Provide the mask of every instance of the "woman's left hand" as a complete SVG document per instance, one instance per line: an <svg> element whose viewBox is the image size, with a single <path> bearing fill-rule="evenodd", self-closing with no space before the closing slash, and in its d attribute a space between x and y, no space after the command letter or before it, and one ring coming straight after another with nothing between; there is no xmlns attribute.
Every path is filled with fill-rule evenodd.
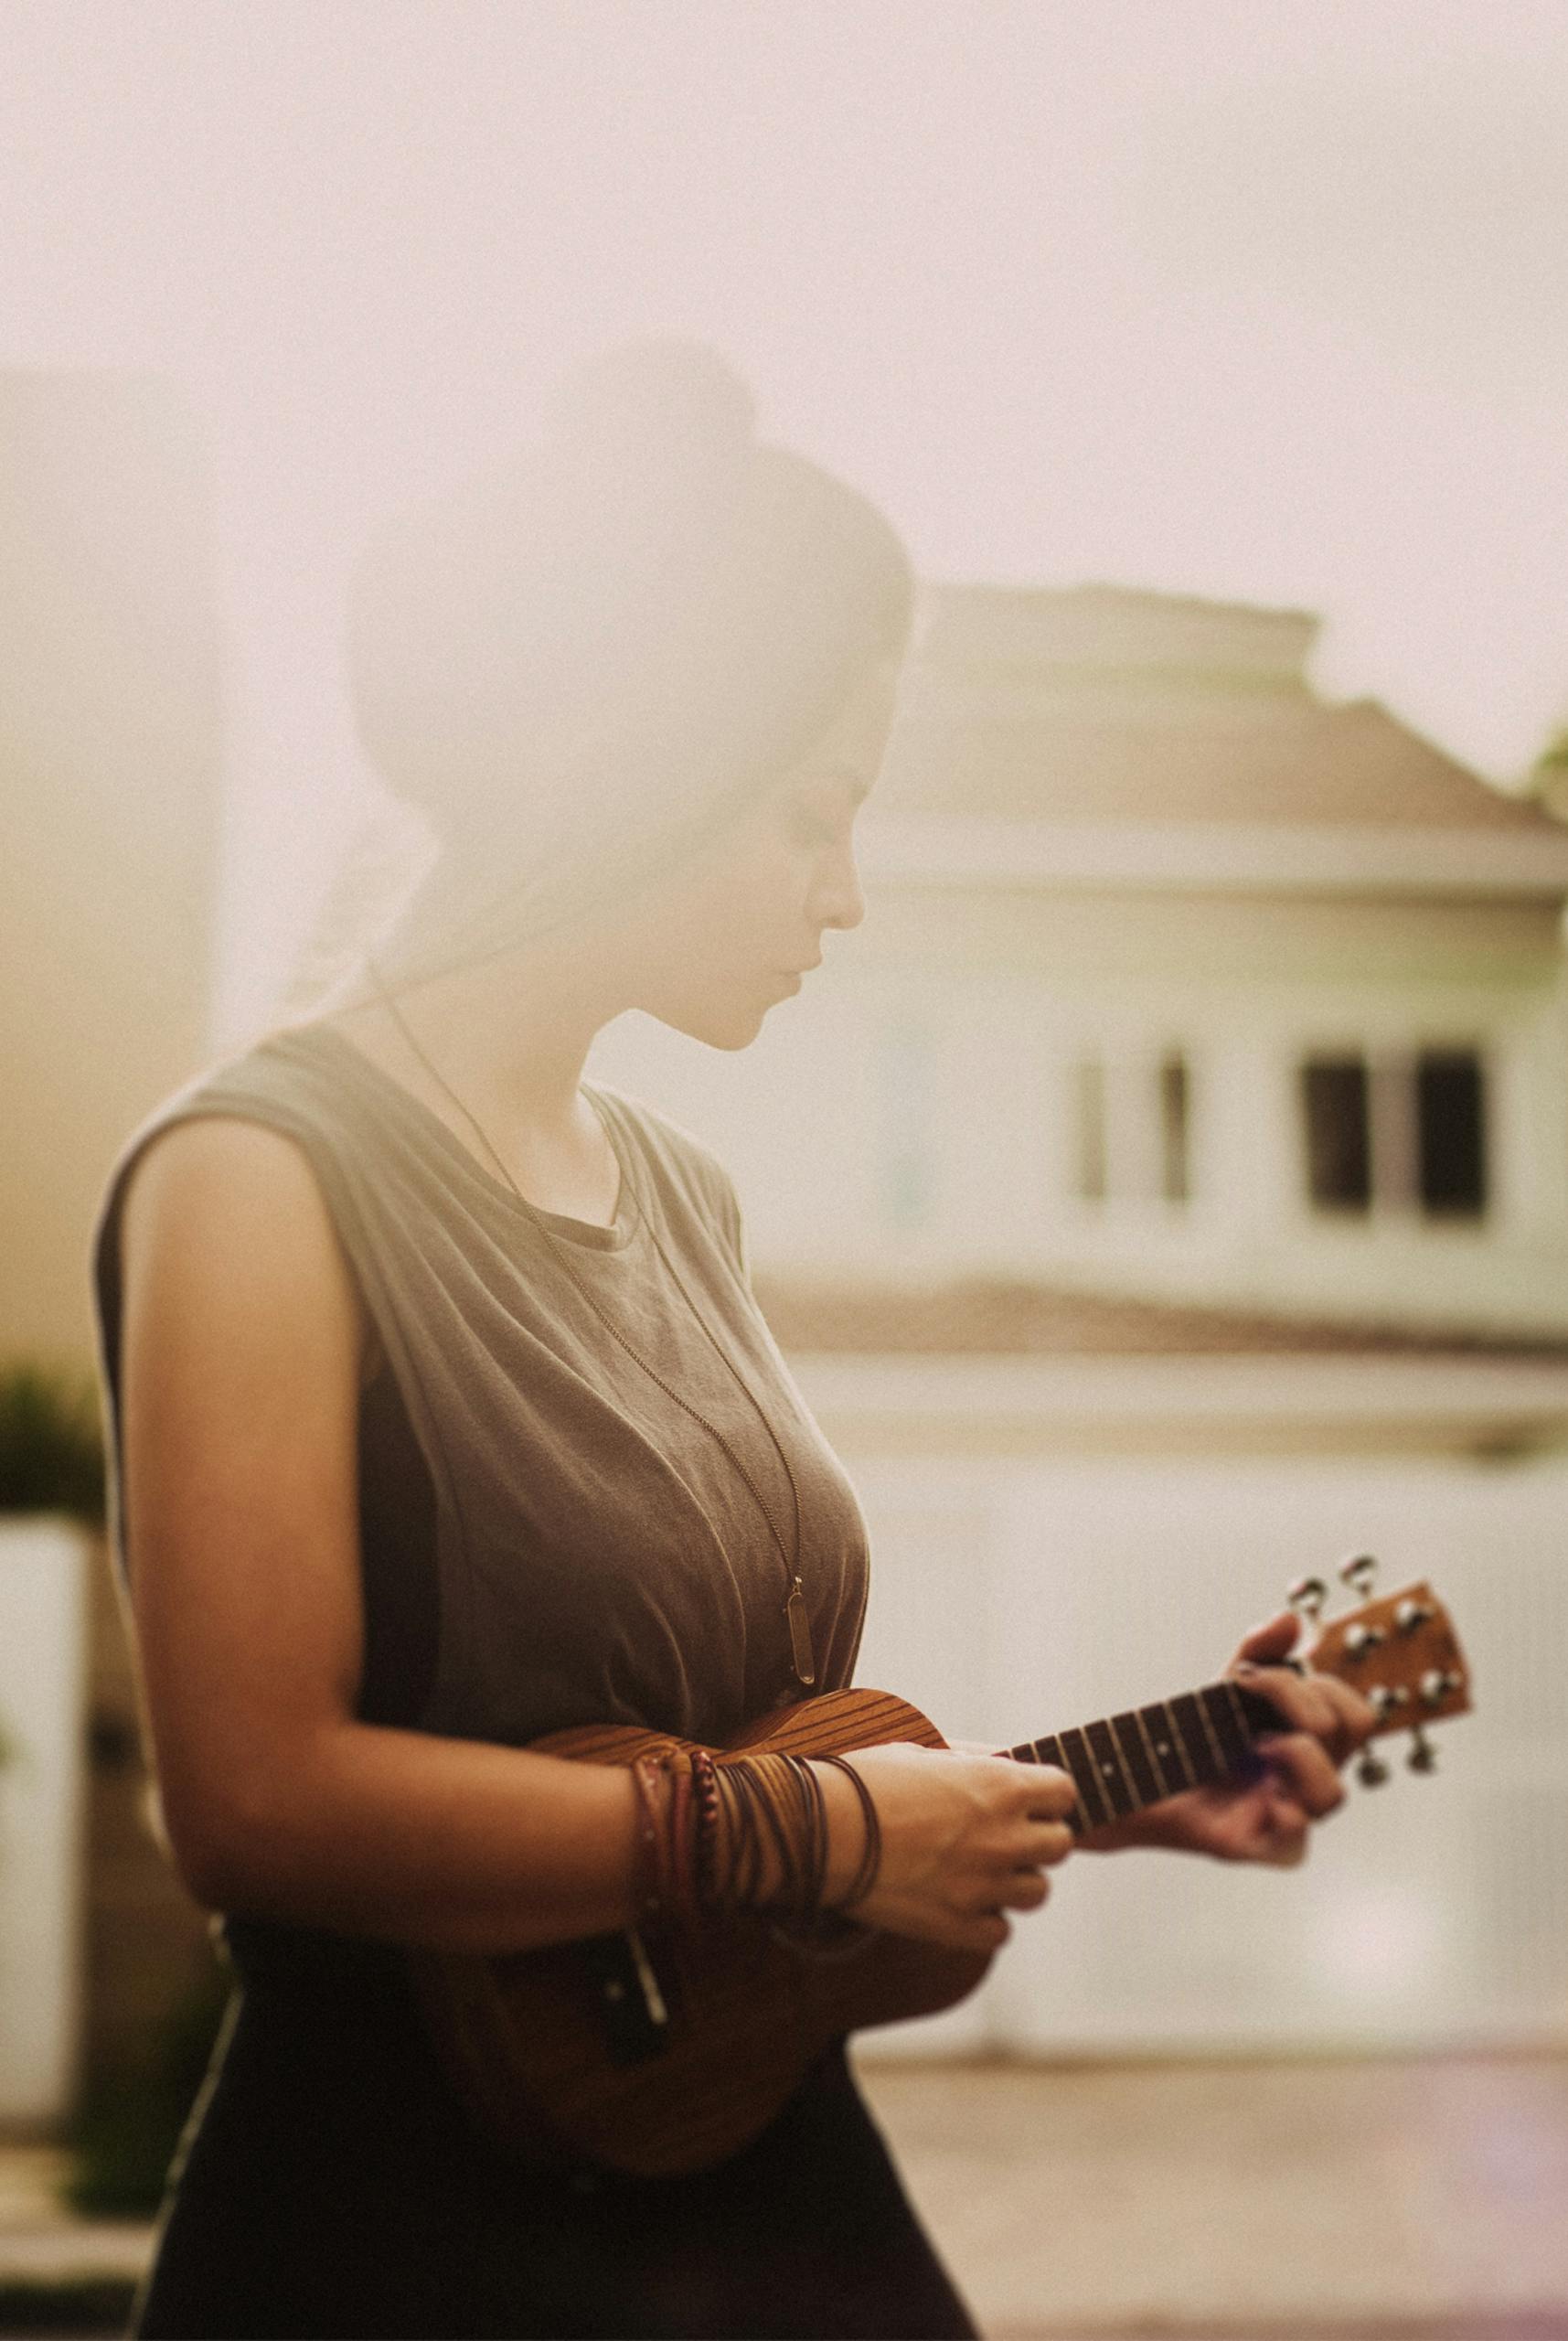
<svg viewBox="0 0 1568 2341"><path fill-rule="evenodd" d="M1306 1858L1311 1825L1334 1812L1346 1799L1339 1769L1372 1733L1376 1719L1368 1703L1347 1685L1328 1675L1299 1676L1281 1663L1296 1641L1301 1624L1295 1615L1285 1611L1246 1635L1228 1672L1269 1699L1280 1712L1281 1730L1258 1740L1261 1769L1254 1777L1188 1790L1146 1809L1127 1821L1087 1833L1080 1842L1085 1849L1108 1851L1134 1845L1158 1846L1201 1853L1221 1860L1295 1866Z"/></svg>

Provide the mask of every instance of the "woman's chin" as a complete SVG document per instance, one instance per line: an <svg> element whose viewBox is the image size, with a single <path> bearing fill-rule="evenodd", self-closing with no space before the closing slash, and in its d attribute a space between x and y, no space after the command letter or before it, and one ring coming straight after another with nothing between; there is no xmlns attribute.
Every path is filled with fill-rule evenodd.
<svg viewBox="0 0 1568 2341"><path fill-rule="evenodd" d="M778 1003L772 1001L759 1003L753 999L664 1015L659 1020L691 1038L720 1051L735 1052L745 1048L758 1036L770 1007Z"/></svg>
<svg viewBox="0 0 1568 2341"><path fill-rule="evenodd" d="M699 1035L711 1046L721 1051L737 1052L750 1045L758 1037L768 1012L766 1007L738 1009L724 1017L717 1017L710 1020L706 1030Z"/></svg>

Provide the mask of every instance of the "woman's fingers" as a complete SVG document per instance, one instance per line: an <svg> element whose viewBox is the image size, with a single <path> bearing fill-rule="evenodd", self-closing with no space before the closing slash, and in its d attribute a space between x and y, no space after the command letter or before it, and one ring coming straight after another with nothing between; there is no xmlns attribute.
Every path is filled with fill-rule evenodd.
<svg viewBox="0 0 1568 2341"><path fill-rule="evenodd" d="M1070 1775L1059 1767L1007 1762L997 1764L999 1798L1005 1809L1047 1822L1063 1822L1071 1815L1077 1800L1076 1787Z"/></svg>
<svg viewBox="0 0 1568 2341"><path fill-rule="evenodd" d="M857 1752L857 1766L875 1799L881 1828L882 1859L878 1876L857 1908L864 1923L972 1951L994 1951L1007 1937L1006 1912L1037 1910L1048 1897L1044 1871L1063 1860L1076 1842L1066 1820L1078 1802L1072 1777L1061 1769L891 1742Z"/></svg>
<svg viewBox="0 0 1568 2341"><path fill-rule="evenodd" d="M1308 1847L1307 1825L1304 1820L1299 1826L1281 1825L1272 1830L1268 1843L1259 1857L1266 1865L1285 1867L1298 1867L1307 1858Z"/></svg>
<svg viewBox="0 0 1568 2341"><path fill-rule="evenodd" d="M1048 1898L1051 1885L1042 1872L1065 1859L1076 1842L1064 1816L1076 1805L1076 1787L1069 1775L1057 1767L1016 1768L1025 1774L1021 1780L1009 1781L1004 1801L1009 1820L1000 1874L980 1883L979 1893L990 1908L1037 1910Z"/></svg>
<svg viewBox="0 0 1568 2341"><path fill-rule="evenodd" d="M1054 1865L1065 1859L1075 1844L1073 1833L1064 1823L1053 1821L1045 1823L1032 1822L1017 1833L1012 1857L1019 1865Z"/></svg>
<svg viewBox="0 0 1568 2341"><path fill-rule="evenodd" d="M1007 1905L1003 1884L995 1880L983 1894L946 1897L940 1904L923 1897L909 1902L899 1897L879 1917L876 1923L900 1934L956 1951L988 1953L999 1949L1009 1938L1013 1926L1006 1908L1029 1907L1021 1904Z"/></svg>
<svg viewBox="0 0 1568 2341"><path fill-rule="evenodd" d="M1049 1897L1051 1883L1040 1871L1031 1868L1020 1868L1010 1872L997 1896L995 1906L1021 1910L1035 1910L1041 1907Z"/></svg>
<svg viewBox="0 0 1568 2341"><path fill-rule="evenodd" d="M1040 1908L1049 1897L1051 1883L1037 1871L1012 1871L971 1883L967 1889L953 1897L945 1914L946 1923L962 1929L1013 1912L1026 1914Z"/></svg>
<svg viewBox="0 0 1568 2341"><path fill-rule="evenodd" d="M1295 1649L1302 1630L1302 1620L1296 1612L1285 1609L1249 1631L1239 1647L1233 1665L1236 1672L1250 1664L1276 1664Z"/></svg>
<svg viewBox="0 0 1568 2341"><path fill-rule="evenodd" d="M1265 1760L1307 1818L1317 1820L1338 1809L1346 1800L1346 1792L1336 1766L1319 1741L1305 1734L1296 1734L1265 1740L1262 1747Z"/></svg>
<svg viewBox="0 0 1568 2341"><path fill-rule="evenodd" d="M997 1908L992 1907L969 1914L955 1914L939 1926L926 1930L927 1939L934 1940L947 1948L976 1952L990 1952L1000 1949L1009 1938L1012 1930L1011 1921Z"/></svg>
<svg viewBox="0 0 1568 2341"><path fill-rule="evenodd" d="M1272 1767L1265 1786L1263 1840L1256 1857L1277 1866L1295 1867L1307 1859L1313 1820L1317 1817L1297 1792L1289 1772Z"/></svg>
<svg viewBox="0 0 1568 2341"><path fill-rule="evenodd" d="M1326 1748L1334 1763L1342 1764L1375 1730L1377 1718L1368 1702L1350 1687L1329 1675L1297 1676L1286 1670L1263 1667L1243 1660L1233 1670L1236 1675L1271 1700L1287 1728L1309 1734Z"/></svg>

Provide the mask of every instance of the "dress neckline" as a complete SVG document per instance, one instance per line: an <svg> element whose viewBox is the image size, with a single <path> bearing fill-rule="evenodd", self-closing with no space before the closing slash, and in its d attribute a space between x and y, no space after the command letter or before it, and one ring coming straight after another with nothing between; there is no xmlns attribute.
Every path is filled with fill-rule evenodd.
<svg viewBox="0 0 1568 2341"><path fill-rule="evenodd" d="M642 1217L624 1131L612 1099L595 1085L582 1083L582 1091L603 1124L620 1170L614 1220L607 1225L558 1213L528 1203L486 1168L481 1159L413 1091L330 1024L321 1021L290 1027L271 1038L271 1044L303 1043L308 1048L321 1048L384 1106L399 1111L432 1144L516 1219L543 1227L550 1236L587 1250L611 1252L624 1249L637 1231Z"/></svg>

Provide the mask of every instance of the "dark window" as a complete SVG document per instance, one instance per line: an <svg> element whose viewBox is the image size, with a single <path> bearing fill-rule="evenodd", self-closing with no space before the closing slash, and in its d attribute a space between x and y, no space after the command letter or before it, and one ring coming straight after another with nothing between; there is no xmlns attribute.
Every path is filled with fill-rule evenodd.
<svg viewBox="0 0 1568 2341"><path fill-rule="evenodd" d="M1416 1088L1420 1197L1424 1211L1433 1214L1479 1216L1487 1203L1484 1082L1481 1063L1473 1051L1423 1052L1416 1063Z"/></svg>
<svg viewBox="0 0 1568 2341"><path fill-rule="evenodd" d="M1174 1053L1164 1058L1159 1069L1162 1192L1167 1201L1187 1203L1190 1191L1189 1151L1190 1085L1186 1058Z"/></svg>
<svg viewBox="0 0 1568 2341"><path fill-rule="evenodd" d="M1367 1066L1360 1057L1310 1059L1302 1066L1302 1095L1307 1139L1308 1182L1312 1202L1319 1208L1366 1211L1371 1203L1371 1167Z"/></svg>

